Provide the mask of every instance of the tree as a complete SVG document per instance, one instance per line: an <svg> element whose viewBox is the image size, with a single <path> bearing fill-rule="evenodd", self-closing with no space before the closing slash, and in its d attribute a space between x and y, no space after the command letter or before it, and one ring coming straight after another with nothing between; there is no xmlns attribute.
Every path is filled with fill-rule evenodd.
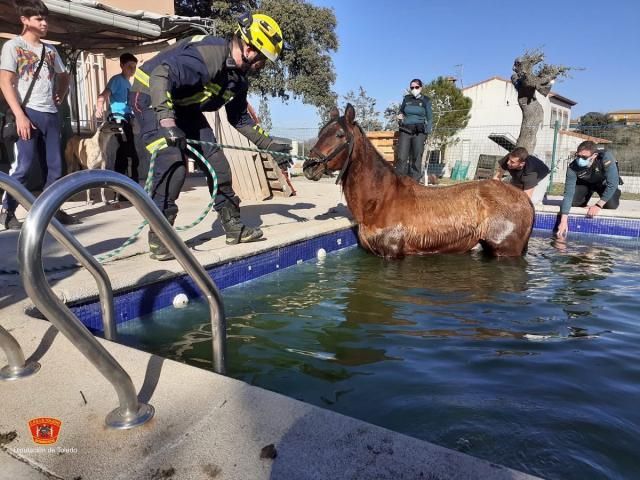
<svg viewBox="0 0 640 480"><path fill-rule="evenodd" d="M536 149L537 133L543 121L543 109L536 97L536 92L546 97L549 93L556 79L569 76L568 72L574 68L561 65L553 65L544 63L544 54L541 50L526 51L522 56L515 58L511 80L518 94L518 103L522 112L522 122L516 145L526 148L530 153Z"/></svg>
<svg viewBox="0 0 640 480"><path fill-rule="evenodd" d="M384 125L384 130L396 130L398 127L398 120L397 116L399 113L400 107L400 103L394 102L389 104L383 113Z"/></svg>
<svg viewBox="0 0 640 480"><path fill-rule="evenodd" d="M352 103L356 112L356 119L361 127L366 131L382 130L382 123L379 118L380 114L376 109L376 99L368 96L365 89L360 85L357 95L352 89L342 96L342 101L340 107L340 111L344 111L346 107L347 103ZM338 102L335 101L329 105L318 107L318 114L320 119L319 128L323 127L330 119L330 111Z"/></svg>
<svg viewBox="0 0 640 480"><path fill-rule="evenodd" d="M225 37L232 36L237 27L236 19L242 13L248 11L264 13L273 17L282 29L286 48L278 62L274 64L269 62L261 74L251 80L251 92L263 96L274 96L286 101L292 97L317 107L329 106L335 103L335 95L332 91L332 86L335 81L335 72L330 53L338 49L338 41L335 31L337 22L333 10L312 5L304 0L246 0L242 3L235 0L175 0L176 13L183 15L196 15L209 16L216 21L216 34Z"/></svg>
<svg viewBox="0 0 640 480"><path fill-rule="evenodd" d="M423 87L423 93L429 97L432 103L433 115L433 121L432 132L428 138L427 151L436 150L443 152L447 146L457 142L455 135L457 131L466 127L470 117L469 112L472 105L472 100L464 96L461 90L450 79L440 76Z"/></svg>
<svg viewBox="0 0 640 480"><path fill-rule="evenodd" d="M360 126L366 131L382 130L382 124L379 118L380 113L376 109L376 99L368 96L365 89L360 85L358 95L352 90L343 96L343 100L342 111L346 108L346 103L351 103L355 109L356 115L356 119Z"/></svg>
<svg viewBox="0 0 640 480"><path fill-rule="evenodd" d="M580 117L580 120L578 126L578 130L582 133L590 134L594 128L599 128L606 127L610 126L613 122L609 115L598 112L588 112Z"/></svg>
<svg viewBox="0 0 640 480"><path fill-rule="evenodd" d="M272 121L270 113L268 100L265 96L261 96L258 108L258 115L260 122L260 126L267 132L271 131L272 127Z"/></svg>
<svg viewBox="0 0 640 480"><path fill-rule="evenodd" d="M212 17L212 3L217 3L210 0L174 0L174 8L177 15L189 16Z"/></svg>
<svg viewBox="0 0 640 480"><path fill-rule="evenodd" d="M611 140L613 140L615 136L613 119L606 114L598 112L588 112L581 117L577 129L581 133Z"/></svg>
<svg viewBox="0 0 640 480"><path fill-rule="evenodd" d="M319 120L318 128L322 128L325 124L329 122L330 118L330 113L333 107L337 105L337 95L334 94L333 101L325 105L318 106L317 109Z"/></svg>

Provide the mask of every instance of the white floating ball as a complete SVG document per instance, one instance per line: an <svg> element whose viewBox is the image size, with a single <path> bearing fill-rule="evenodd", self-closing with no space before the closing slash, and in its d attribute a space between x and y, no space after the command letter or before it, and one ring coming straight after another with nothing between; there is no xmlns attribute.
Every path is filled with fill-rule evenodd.
<svg viewBox="0 0 640 480"><path fill-rule="evenodd" d="M322 259L326 258L327 254L326 250L324 248L320 248L317 252L317 257L318 259Z"/></svg>
<svg viewBox="0 0 640 480"><path fill-rule="evenodd" d="M188 305L189 301L189 299L186 294L182 293L180 293L174 297L173 302L173 306L176 308L182 308Z"/></svg>

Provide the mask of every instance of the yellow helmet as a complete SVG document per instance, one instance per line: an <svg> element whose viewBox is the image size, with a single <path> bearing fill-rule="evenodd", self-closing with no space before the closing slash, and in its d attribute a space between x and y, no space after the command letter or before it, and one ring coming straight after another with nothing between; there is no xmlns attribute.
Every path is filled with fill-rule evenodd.
<svg viewBox="0 0 640 480"><path fill-rule="evenodd" d="M284 42L281 30L278 24L269 16L262 14L251 15L250 13L246 13L238 19L238 30L242 39L248 44L255 48L270 60L275 62L282 51Z"/></svg>

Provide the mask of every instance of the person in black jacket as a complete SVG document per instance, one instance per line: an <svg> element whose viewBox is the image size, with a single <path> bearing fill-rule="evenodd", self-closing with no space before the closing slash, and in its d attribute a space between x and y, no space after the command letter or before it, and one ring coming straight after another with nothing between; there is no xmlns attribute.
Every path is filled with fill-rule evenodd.
<svg viewBox="0 0 640 480"><path fill-rule="evenodd" d="M410 83L410 93L403 98L398 117L399 123L399 136L397 148L397 157L395 165L396 171L401 175L408 175L418 182L423 182L424 170L422 159L426 139L432 128L432 110L431 101L422 92L423 85L421 79L413 79Z"/></svg>
<svg viewBox="0 0 640 480"><path fill-rule="evenodd" d="M246 13L239 18L237 30L231 40L205 35L197 35L177 42L146 62L136 70L130 93L135 119L139 126L141 140L149 156L156 151L152 198L172 225L178 213L176 202L186 177L185 154L187 139L216 143L214 134L203 113L218 110L224 106L230 123L259 148L284 153L290 152L290 144L275 141L254 122L247 110L248 75L262 70L267 61L276 61L283 48L283 37L279 25L268 15ZM240 220L239 200L233 189L230 166L222 150L209 144L198 147L204 156L213 166L218 179L218 188L214 208L219 214L228 244L256 241L264 235L260 229L246 226ZM150 230L149 239L151 257L157 260L167 260L173 258L154 232ZM277 156L280 167L285 169L291 161L290 157ZM208 174L209 191L214 183Z"/></svg>
<svg viewBox="0 0 640 480"><path fill-rule="evenodd" d="M524 191L535 205L543 201L549 185L549 176L550 170L544 162L536 157L529 154L527 150L523 147L517 147L499 161L498 162L496 172L493 178L500 181L507 170L511 177L511 185Z"/></svg>

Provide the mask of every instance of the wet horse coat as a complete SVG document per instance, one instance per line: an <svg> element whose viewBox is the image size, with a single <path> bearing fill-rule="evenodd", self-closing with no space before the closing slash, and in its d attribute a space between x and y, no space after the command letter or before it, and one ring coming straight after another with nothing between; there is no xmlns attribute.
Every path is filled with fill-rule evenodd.
<svg viewBox="0 0 640 480"><path fill-rule="evenodd" d="M312 151L312 158L305 161L304 172L308 179L317 180L327 171L341 171L339 179L349 208L359 226L358 233L361 245L377 255L390 258L419 254L468 252L479 243L490 256L520 256L525 253L534 222L534 208L526 194L510 185L494 180L475 181L443 187L426 187L405 176L398 176L390 164L383 159L354 120L355 112L349 104L343 117L337 118L337 111L333 112L331 122L321 129L318 140Z"/></svg>

